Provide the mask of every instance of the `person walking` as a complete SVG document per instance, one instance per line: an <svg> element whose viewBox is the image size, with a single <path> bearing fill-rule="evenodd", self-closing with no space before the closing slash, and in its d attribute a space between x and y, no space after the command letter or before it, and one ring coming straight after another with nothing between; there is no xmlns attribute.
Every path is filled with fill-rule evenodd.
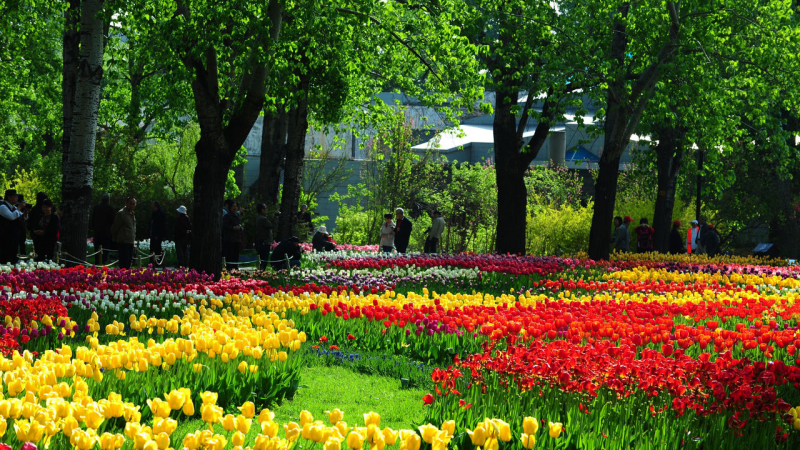
<svg viewBox="0 0 800 450"><path fill-rule="evenodd" d="M101 202L94 207L92 217L92 227L94 231L94 243L95 251L102 247L103 251L95 256L95 265L101 265L109 262L110 252L113 248L112 243L111 229L114 222L116 212L110 204L110 195L107 193L102 195Z"/></svg>
<svg viewBox="0 0 800 450"><path fill-rule="evenodd" d="M684 253L683 240L681 236L680 230L681 222L675 219L669 238L669 254L679 254Z"/></svg>
<svg viewBox="0 0 800 450"><path fill-rule="evenodd" d="M404 255L407 251L413 226L413 224L408 217L405 216L403 208L397 208L395 212L396 216L395 239L395 246L398 252Z"/></svg>
<svg viewBox="0 0 800 450"><path fill-rule="evenodd" d="M395 229L396 225L392 220L392 214L387 212L384 216L384 221L382 224L380 231L380 242L381 248L384 253L392 253L394 247L395 233Z"/></svg>
<svg viewBox="0 0 800 450"><path fill-rule="evenodd" d="M639 225L634 230L637 236L636 243L637 253L653 252L653 243L654 229L648 225L648 218L642 218Z"/></svg>
<svg viewBox="0 0 800 450"><path fill-rule="evenodd" d="M152 201L152 210L150 232L150 252L152 256L150 258L151 262L155 267L159 267L159 260L163 263L163 250L162 245L166 232L166 215L158 201Z"/></svg>
<svg viewBox="0 0 800 450"><path fill-rule="evenodd" d="M18 256L17 251L19 247L20 234L23 230L21 221L24 217L25 204L18 201L18 196L16 190L12 189L7 189L4 194L4 198L0 203L0 264L16 264L18 260Z"/></svg>
<svg viewBox="0 0 800 450"><path fill-rule="evenodd" d="M35 261L45 261L54 259L56 245L60 230L60 220L58 216L53 213L54 206L51 200L45 198L40 204L42 215L40 216L32 234L32 238L36 255Z"/></svg>
<svg viewBox="0 0 800 450"><path fill-rule="evenodd" d="M321 225L316 231L312 238L312 247L315 251L320 252L335 251L336 249L335 243L333 243L325 225Z"/></svg>
<svg viewBox="0 0 800 450"><path fill-rule="evenodd" d="M614 237L612 240L615 252L624 252L626 253L630 251L630 235L628 229L628 224L632 221L629 216L626 216L624 221L619 215L614 220L615 226Z"/></svg>
<svg viewBox="0 0 800 450"><path fill-rule="evenodd" d="M111 229L112 239L116 246L119 254L119 267L125 269L130 269L132 264L135 240L136 238L136 219L134 210L138 201L133 197L128 197L125 202L125 206L116 213Z"/></svg>
<svg viewBox="0 0 800 450"><path fill-rule="evenodd" d="M223 218L223 256L226 261L228 271L232 270L238 266L236 264L239 260L239 254L241 250L243 227L240 220L238 202L234 201L230 205L228 212Z"/></svg>
<svg viewBox="0 0 800 450"><path fill-rule="evenodd" d="M271 257L271 262L272 268L276 271L289 269L292 267L298 267L301 265L302 249L300 245L300 241L297 236L293 236L280 242L273 251Z"/></svg>
<svg viewBox="0 0 800 450"><path fill-rule="evenodd" d="M256 206L258 217L257 215L255 226L255 247L261 259L262 265L259 269L263 269L268 260L272 244L274 241L274 232L277 222L277 213L272 220L267 215L268 209L265 203L261 203Z"/></svg>
<svg viewBox="0 0 800 450"><path fill-rule="evenodd" d="M176 219L174 231L174 238L178 267L188 267L188 249L191 238L192 224L186 207L182 205L176 210L178 214Z"/></svg>
<svg viewBox="0 0 800 450"><path fill-rule="evenodd" d="M686 245L687 253L690 255L697 252L697 242L696 240L699 229L698 227L699 223L697 220L692 220L690 224L691 225L687 232L687 238Z"/></svg>
<svg viewBox="0 0 800 450"><path fill-rule="evenodd" d="M433 212L433 219L425 244L424 253L437 253L439 243L445 227L445 222L440 211L438 209Z"/></svg>

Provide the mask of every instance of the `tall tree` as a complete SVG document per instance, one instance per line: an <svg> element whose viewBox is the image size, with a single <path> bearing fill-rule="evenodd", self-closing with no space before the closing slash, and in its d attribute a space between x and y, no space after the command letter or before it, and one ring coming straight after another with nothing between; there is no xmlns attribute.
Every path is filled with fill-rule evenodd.
<svg viewBox="0 0 800 450"><path fill-rule="evenodd" d="M573 103L572 94L587 82L582 66L575 66L573 42L562 30L561 23L567 17L559 13L559 2L545 2L484 0L477 2L465 2L461 33L480 48L478 59L485 72L487 89L494 92L495 100L493 130L497 185L497 252L523 254L526 246L527 191L524 180L525 174L545 142L552 127L563 118L566 106ZM529 123L537 124L532 133L528 132Z"/></svg>
<svg viewBox="0 0 800 450"><path fill-rule="evenodd" d="M103 70L105 17L103 0L83 0L81 4L80 35L80 58L77 69L74 105L68 148L63 149L64 153L62 172L62 198L64 213L61 240L64 251L80 259L85 258L86 253L89 215L92 199L94 157Z"/></svg>

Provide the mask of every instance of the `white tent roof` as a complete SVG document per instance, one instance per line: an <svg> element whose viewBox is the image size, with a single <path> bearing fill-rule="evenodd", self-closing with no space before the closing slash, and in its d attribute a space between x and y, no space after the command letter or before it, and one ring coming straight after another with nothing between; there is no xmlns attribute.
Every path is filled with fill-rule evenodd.
<svg viewBox="0 0 800 450"><path fill-rule="evenodd" d="M443 151L454 150L471 145L473 143L483 143L494 144L493 126L489 125L461 125L460 127L447 129L438 134L437 137L432 139L427 142L414 146L413 150L425 150L435 148ZM523 139L528 139L532 137L535 131L535 127L528 127L523 134ZM564 126L552 128L550 131L564 131Z"/></svg>

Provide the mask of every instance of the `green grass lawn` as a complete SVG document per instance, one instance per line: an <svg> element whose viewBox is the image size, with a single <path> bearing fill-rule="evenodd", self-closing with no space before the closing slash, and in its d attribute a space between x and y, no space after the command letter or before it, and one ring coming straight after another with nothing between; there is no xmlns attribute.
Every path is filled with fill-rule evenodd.
<svg viewBox="0 0 800 450"><path fill-rule="evenodd" d="M274 408L276 422L282 426L290 421L299 422L300 411L309 410L316 420L329 424L328 417L322 412L338 408L344 411L344 421L351 427L355 424L363 425L363 414L374 410L381 415L381 428L390 427L396 430L403 428L415 428L414 424L418 424L424 419L424 409L422 398L427 392L419 389L400 389L400 380L387 377L359 374L342 367L329 367L320 366L304 369L301 378L301 387L293 398ZM185 435L207 427L205 423L198 419L181 423L172 436L172 447L179 447ZM251 445L260 430L255 418L244 445ZM229 438L233 433L227 433L217 424L214 431ZM195 417L199 417L199 405Z"/></svg>

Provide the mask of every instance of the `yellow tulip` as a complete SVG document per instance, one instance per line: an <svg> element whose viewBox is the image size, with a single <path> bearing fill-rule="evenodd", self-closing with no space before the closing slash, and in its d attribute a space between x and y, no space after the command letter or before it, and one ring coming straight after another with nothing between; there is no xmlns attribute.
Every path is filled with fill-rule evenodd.
<svg viewBox="0 0 800 450"><path fill-rule="evenodd" d="M73 446L75 448L79 450L89 450L95 446L95 439L86 431L78 429L73 432L70 438L70 442Z"/></svg>
<svg viewBox="0 0 800 450"><path fill-rule="evenodd" d="M233 434L233 435L231 439L231 442L233 446L241 446L244 444L245 436L242 432L238 431Z"/></svg>
<svg viewBox="0 0 800 450"><path fill-rule="evenodd" d="M365 426L367 426L367 428L370 424L374 424L377 428L380 424L381 418L379 414L374 412L370 412L365 414L364 413L364 418Z"/></svg>
<svg viewBox="0 0 800 450"><path fill-rule="evenodd" d="M7 422L5 418L0 417L0 437L4 436L7 430L8 423Z"/></svg>
<svg viewBox="0 0 800 450"><path fill-rule="evenodd" d="M505 442L509 442L511 439L511 432L509 424L499 419L493 419L493 422L497 428L498 436L499 439Z"/></svg>
<svg viewBox="0 0 800 450"><path fill-rule="evenodd" d="M136 435L140 432L142 427L141 424L133 422L128 422L125 426L124 432L126 436L130 439L134 439ZM64 434L67 434L65 430Z"/></svg>
<svg viewBox="0 0 800 450"><path fill-rule="evenodd" d="M449 436L453 436L455 432L455 421L453 420L448 420L450 421L445 421L442 425L441 429L449 434Z"/></svg>
<svg viewBox="0 0 800 450"><path fill-rule="evenodd" d="M238 366L237 368L240 373L245 374L248 369L248 365L245 361L241 361Z"/></svg>
<svg viewBox="0 0 800 450"><path fill-rule="evenodd" d="M486 433L484 428L482 424L478 424L474 430L466 430L469 436L473 445L480 447L484 446L486 439Z"/></svg>
<svg viewBox="0 0 800 450"><path fill-rule="evenodd" d="M383 433L377 432L372 435L371 442L370 450L383 450L386 444L382 434ZM373 423L370 425L374 427Z"/></svg>
<svg viewBox="0 0 800 450"><path fill-rule="evenodd" d="M362 450L364 443L364 439L362 435L354 431L350 433L347 437L347 443L348 447L352 450Z"/></svg>
<svg viewBox="0 0 800 450"><path fill-rule="evenodd" d="M186 400L186 395L182 392L177 390L173 390L168 394L164 394L166 400L169 406L173 410L178 410L182 409L184 404Z"/></svg>
<svg viewBox="0 0 800 450"><path fill-rule="evenodd" d="M313 416L309 411L305 410L302 410L300 414L300 425L301 427L305 425L307 423L309 423L313 421Z"/></svg>
<svg viewBox="0 0 800 450"><path fill-rule="evenodd" d="M338 430L342 436L347 436L347 435L350 430L350 429L347 425L347 423L343 421L340 421L335 424L335 426Z"/></svg>
<svg viewBox="0 0 800 450"><path fill-rule="evenodd" d="M404 444L405 450L419 450L421 445L421 437L416 434L408 436L408 438L404 440Z"/></svg>
<svg viewBox="0 0 800 450"><path fill-rule="evenodd" d="M236 429L242 433L247 434L251 428L252 420L247 418L240 414L236 420Z"/></svg>
<svg viewBox="0 0 800 450"><path fill-rule="evenodd" d="M523 420L523 427L524 433L532 436L535 435L539 428L539 423L537 419L532 417L525 417Z"/></svg>
<svg viewBox="0 0 800 450"><path fill-rule="evenodd" d="M222 409L214 404L203 404L201 408L201 416L202 420L210 424L213 424L219 422L222 416Z"/></svg>
<svg viewBox="0 0 800 450"><path fill-rule="evenodd" d="M107 432L100 436L100 446L101 450L116 450L120 448L124 445L125 440L123 435L119 434L112 434Z"/></svg>
<svg viewBox="0 0 800 450"><path fill-rule="evenodd" d="M203 404L216 404L216 402L218 398L218 394L216 393L206 391L201 394L201 397Z"/></svg>
<svg viewBox="0 0 800 450"><path fill-rule="evenodd" d="M301 429L298 424L294 422L289 423L284 425L285 434L286 438L289 442L293 442L297 440L301 433Z"/></svg>
<svg viewBox="0 0 800 450"><path fill-rule="evenodd" d="M486 440L486 441L483 448L485 450L498 450L499 448L499 442L497 438L490 438Z"/></svg>
<svg viewBox="0 0 800 450"><path fill-rule="evenodd" d="M274 420L275 414L268 409L263 409L259 414L258 421L261 425L265 422L269 422Z"/></svg>
<svg viewBox="0 0 800 450"><path fill-rule="evenodd" d="M391 446L395 445L398 435L398 433L390 428L387 427L382 430L383 437L386 444Z"/></svg>
<svg viewBox="0 0 800 450"><path fill-rule="evenodd" d="M800 418L798 418L793 420L793 429L796 431L800 431ZM2 433L0 433L0 436L2 436Z"/></svg>
<svg viewBox="0 0 800 450"><path fill-rule="evenodd" d="M159 450L166 450L169 448L170 442L170 438L168 434L164 432L163 432L156 435L155 440Z"/></svg>
<svg viewBox="0 0 800 450"><path fill-rule="evenodd" d="M524 447L525 448L529 450L533 448L534 447L536 442L535 437L535 436L531 434L527 434L523 433L520 438L521 441Z"/></svg>
<svg viewBox="0 0 800 450"><path fill-rule="evenodd" d="M191 398L187 396L187 398L183 405L182 411L184 415L189 416L193 416L195 412L195 407L193 402Z"/></svg>
<svg viewBox="0 0 800 450"><path fill-rule="evenodd" d="M230 414L226 414L222 419L222 425L224 430L229 432L235 430L237 427L237 423L236 418L232 415Z"/></svg>
<svg viewBox="0 0 800 450"><path fill-rule="evenodd" d="M439 431L438 428L429 423L425 425L418 427L421 436L423 441L429 444L432 444L434 438Z"/></svg>
<svg viewBox="0 0 800 450"><path fill-rule="evenodd" d="M562 432L563 430L563 424L558 422L554 423L553 422L549 422L549 435L553 438L558 438Z"/></svg>
<svg viewBox="0 0 800 450"><path fill-rule="evenodd" d="M433 438L432 450L446 450L452 436L446 431L441 431Z"/></svg>
<svg viewBox="0 0 800 450"><path fill-rule="evenodd" d="M253 402L247 401L249 402L245 402L242 406L238 408L241 412L244 417L250 419L254 417L255 415L255 406Z"/></svg>
<svg viewBox="0 0 800 450"><path fill-rule="evenodd" d="M159 450L159 448L158 443L154 440L149 440L144 443L142 450Z"/></svg>
<svg viewBox="0 0 800 450"><path fill-rule="evenodd" d="M344 412L337 408L331 411L326 411L324 412L329 418L331 424L334 425L338 422L342 420L343 420Z"/></svg>
<svg viewBox="0 0 800 450"><path fill-rule="evenodd" d="M262 433L270 438L277 436L279 430L279 426L276 422L272 421L262 422L261 427Z"/></svg>
<svg viewBox="0 0 800 450"><path fill-rule="evenodd" d="M335 438L331 437L324 443L323 450L341 450L341 441Z"/></svg>
<svg viewBox="0 0 800 450"><path fill-rule="evenodd" d="M86 411L85 420L86 426L91 429L97 430L100 426L104 420L104 415L94 409Z"/></svg>

